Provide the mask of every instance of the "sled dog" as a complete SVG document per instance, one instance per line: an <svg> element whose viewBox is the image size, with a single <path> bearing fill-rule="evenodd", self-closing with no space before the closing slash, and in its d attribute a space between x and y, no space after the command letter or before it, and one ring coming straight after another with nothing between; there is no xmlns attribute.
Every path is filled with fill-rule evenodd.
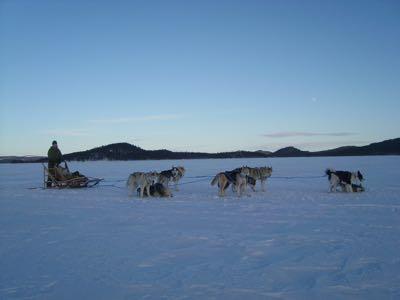
<svg viewBox="0 0 400 300"><path fill-rule="evenodd" d="M171 197L173 196L169 188L166 186L160 183L155 183L151 185L150 186L150 190L149 188L150 194L150 196L157 197ZM147 189L144 189L144 191L143 196L148 197L149 195L147 192ZM137 189L138 197L141 191L141 189L140 187Z"/></svg>
<svg viewBox="0 0 400 300"><path fill-rule="evenodd" d="M250 172L249 176L255 180L253 185L249 181L248 183L254 192L255 190L256 181L259 180L261 181L261 187L262 191L265 191L265 182L272 174L272 167L268 167L264 166L266 167L261 167L251 168L249 167Z"/></svg>
<svg viewBox="0 0 400 300"><path fill-rule="evenodd" d="M144 193L144 189L146 189L148 195L149 193L150 195L150 186L156 181L158 174L157 172L150 172L146 173L142 172L135 172L131 174L130 174L127 181L126 185L130 191L130 195L133 195L134 190L136 190L139 186L140 190L140 197L143 197Z"/></svg>
<svg viewBox="0 0 400 300"><path fill-rule="evenodd" d="M178 177L178 172L177 168L173 167L171 169L162 171L159 173L158 174L158 183L164 184L167 186L168 186L170 181L173 180L177 175Z"/></svg>
<svg viewBox="0 0 400 300"><path fill-rule="evenodd" d="M173 165L172 169L175 169L177 172L176 176L173 177L172 180L174 182L175 190L178 191L178 185L179 181L184 175L186 170L185 169L183 166L179 166L175 167Z"/></svg>
<svg viewBox="0 0 400 300"><path fill-rule="evenodd" d="M234 189L236 190L238 196L240 197L246 189L248 178L250 172L248 167L244 166L243 167L235 169L231 171L220 172L215 176L211 182L212 187L218 182L219 191L218 195L221 197L225 196L225 191L229 186L230 184L234 185Z"/></svg>
<svg viewBox="0 0 400 300"><path fill-rule="evenodd" d="M337 187L341 187L343 192L347 192L362 191L365 189L361 185L357 185L357 182L360 182L364 180L364 178L360 171L355 172L343 171L336 171L332 169L327 169L325 172L328 178L330 185L330 192L333 192L337 190Z"/></svg>

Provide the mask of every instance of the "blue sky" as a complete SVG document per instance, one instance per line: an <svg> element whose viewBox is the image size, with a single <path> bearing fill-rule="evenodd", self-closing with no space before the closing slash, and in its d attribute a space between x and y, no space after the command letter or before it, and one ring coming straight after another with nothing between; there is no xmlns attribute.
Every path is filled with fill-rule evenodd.
<svg viewBox="0 0 400 300"><path fill-rule="evenodd" d="M400 136L398 117L400 105L400 1L54 1L0 1L0 155L44 155L54 138L64 153L86 149L115 142L127 141L146 149L167 149L185 151L273 150L290 145L309 150L325 149L345 145L360 145Z"/></svg>

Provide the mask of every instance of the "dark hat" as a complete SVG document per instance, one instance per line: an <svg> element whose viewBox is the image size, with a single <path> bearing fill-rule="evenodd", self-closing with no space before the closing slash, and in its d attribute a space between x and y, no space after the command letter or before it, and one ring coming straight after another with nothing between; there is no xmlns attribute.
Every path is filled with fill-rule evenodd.
<svg viewBox="0 0 400 300"><path fill-rule="evenodd" d="M55 139L52 143L52 145L57 145L57 141Z"/></svg>

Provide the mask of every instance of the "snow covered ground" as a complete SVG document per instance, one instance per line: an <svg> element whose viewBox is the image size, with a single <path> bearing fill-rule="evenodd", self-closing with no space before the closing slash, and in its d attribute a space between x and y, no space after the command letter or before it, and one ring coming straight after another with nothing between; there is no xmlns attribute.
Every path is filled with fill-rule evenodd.
<svg viewBox="0 0 400 300"><path fill-rule="evenodd" d="M245 159L164 161L98 162L70 163L70 168L91 176L105 177L108 181L124 179L133 171L161 170L169 168L172 164L185 166L188 172L182 182L194 181L193 176L210 175L246 164L251 166L272 165L274 169L273 177L268 180L266 192L251 193L249 197L238 198L229 191L229 196L222 199L217 197L217 188L210 186L210 179L181 186L171 199L152 198L144 200L129 196L126 189L110 186L110 181L91 189L57 190L27 189L42 185L42 168L40 164L0 165L0 299L322 299L400 299L400 157L380 157ZM351 170L360 169L366 178L365 185L368 191L358 194L328 193L327 178L284 179L283 176L320 176L327 167ZM125 182L115 182L117 186L123 187Z"/></svg>

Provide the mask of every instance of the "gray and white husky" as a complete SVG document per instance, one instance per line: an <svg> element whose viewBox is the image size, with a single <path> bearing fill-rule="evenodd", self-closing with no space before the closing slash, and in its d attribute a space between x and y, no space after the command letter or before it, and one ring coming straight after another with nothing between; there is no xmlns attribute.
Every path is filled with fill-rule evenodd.
<svg viewBox="0 0 400 300"><path fill-rule="evenodd" d="M173 165L173 170L174 168L177 172L176 176L173 177L172 180L173 181L175 186L175 190L178 191L178 184L180 179L184 176L186 171L184 167L183 166L179 166L175 167Z"/></svg>
<svg viewBox="0 0 400 300"><path fill-rule="evenodd" d="M135 190L140 187L140 197L143 198L145 188L148 195L150 195L150 186L156 181L158 177L158 173L153 171L154 172L146 172L148 173L140 172L135 172L129 175L128 179L126 184L130 192L130 195L133 195Z"/></svg>
<svg viewBox="0 0 400 300"><path fill-rule="evenodd" d="M264 191L265 191L265 182L272 174L272 167L268 167L264 166L266 167L261 167L251 168L249 167L250 172L249 176L253 178L255 180L253 185L249 181L248 183L254 192L255 190L256 181L259 180L261 181L261 190Z"/></svg>
<svg viewBox="0 0 400 300"><path fill-rule="evenodd" d="M185 168L181 166L176 167L172 165L172 168L168 170L161 171L158 175L158 183L164 184L168 187L170 181L174 182L175 190L178 190L178 183L180 179L184 176L185 172Z"/></svg>

